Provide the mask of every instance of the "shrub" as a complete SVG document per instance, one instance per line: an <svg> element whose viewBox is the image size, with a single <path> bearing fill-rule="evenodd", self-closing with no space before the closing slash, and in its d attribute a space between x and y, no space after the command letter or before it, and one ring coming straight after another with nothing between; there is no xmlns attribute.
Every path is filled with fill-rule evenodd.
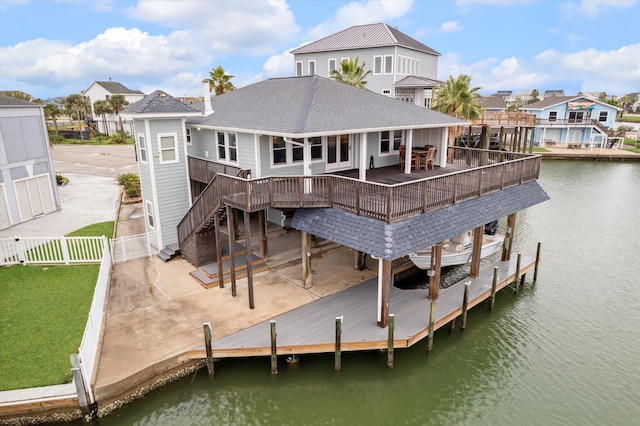
<svg viewBox="0 0 640 426"><path fill-rule="evenodd" d="M69 179L61 175L57 174L56 177L57 186L58 185L65 185L69 183Z"/></svg>
<svg viewBox="0 0 640 426"><path fill-rule="evenodd" d="M124 185L128 183L139 183L140 181L139 177L137 174L133 173L128 173L124 174L121 174L117 176L117 180L119 185Z"/></svg>
<svg viewBox="0 0 640 426"><path fill-rule="evenodd" d="M141 196L140 180L138 175L133 173L127 173L125 174L121 174L117 176L118 185L119 184L123 186L125 192L129 198L136 198Z"/></svg>
<svg viewBox="0 0 640 426"><path fill-rule="evenodd" d="M127 133L120 130L116 131L111 137L111 142L119 144L123 144L127 143Z"/></svg>

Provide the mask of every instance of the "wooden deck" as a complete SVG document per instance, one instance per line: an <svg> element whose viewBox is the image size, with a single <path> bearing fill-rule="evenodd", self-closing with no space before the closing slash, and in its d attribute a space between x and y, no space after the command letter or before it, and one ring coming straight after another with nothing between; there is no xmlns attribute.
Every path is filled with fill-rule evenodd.
<svg viewBox="0 0 640 426"><path fill-rule="evenodd" d="M377 301L377 279L374 278L327 297L315 301L274 318L277 329L277 354L329 353L335 351L335 317L343 316L341 351L354 351L388 348L388 329L378 327L376 323ZM462 306L465 282L470 282L468 309L490 298L494 266L499 268L497 291L514 282L516 271L516 256L512 260L497 262L481 272L478 278L467 278L442 291L436 303L435 329L440 328L462 314ZM427 290L403 290L392 287L390 298L390 311L395 317L394 347L399 348L410 347L428 335L430 302ZM270 321L266 321L212 342L214 358L265 356L271 355ZM520 276L535 267L535 257L521 255ZM193 359L206 358L205 346L189 352L189 357Z"/></svg>

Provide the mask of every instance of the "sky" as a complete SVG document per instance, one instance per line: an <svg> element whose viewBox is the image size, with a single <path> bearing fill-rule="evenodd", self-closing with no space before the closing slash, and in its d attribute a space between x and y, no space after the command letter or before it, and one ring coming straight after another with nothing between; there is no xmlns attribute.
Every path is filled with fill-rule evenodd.
<svg viewBox="0 0 640 426"><path fill-rule="evenodd" d="M174 96L202 96L202 81L211 69L221 65L232 76L236 88L274 77L292 76L295 72L291 50L354 25L384 22L440 52L437 77L440 81L463 73L472 76L472 86L480 87L479 93L488 95L499 90L527 91L564 90L568 96L582 92L604 92L617 96L640 91L640 4L638 0L451 0L382 1L300 0L127 0L0 0L0 90L20 90L43 99L83 92L94 81L117 81L129 88L147 93L161 89Z"/></svg>

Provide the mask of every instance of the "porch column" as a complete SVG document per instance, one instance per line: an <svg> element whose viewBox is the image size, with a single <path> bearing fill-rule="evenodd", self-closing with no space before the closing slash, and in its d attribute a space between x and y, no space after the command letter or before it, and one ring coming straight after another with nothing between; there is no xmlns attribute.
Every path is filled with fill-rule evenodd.
<svg viewBox="0 0 640 426"><path fill-rule="evenodd" d="M259 232L260 250L260 255L265 261L268 257L268 246L267 231L266 210L260 210L258 213Z"/></svg>
<svg viewBox="0 0 640 426"><path fill-rule="evenodd" d="M303 147L303 172L304 176L312 176L311 156L311 152L310 143L308 142L308 138L304 138ZM304 193L308 194L312 192L312 184L311 180L305 179L304 188Z"/></svg>
<svg viewBox="0 0 640 426"><path fill-rule="evenodd" d="M234 209L229 205L227 203L226 208L227 219L228 237L229 253L230 275L230 279L232 290L232 295L234 298L237 294L236 284L235 267L235 241L232 237L233 235L234 229L237 229L237 217L234 213ZM219 263L219 273L225 274L224 273L223 263Z"/></svg>
<svg viewBox="0 0 640 426"><path fill-rule="evenodd" d="M368 164L367 159L367 133L360 133L360 150L359 173L359 180L366 181L367 168Z"/></svg>
<svg viewBox="0 0 640 426"><path fill-rule="evenodd" d="M392 262L388 260L379 259L378 264L378 293L377 326L384 328L388 325L389 305L389 301L393 275L392 266Z"/></svg>
<svg viewBox="0 0 640 426"><path fill-rule="evenodd" d="M311 256L311 238L310 234L305 231L301 231L302 243L302 264L303 284L303 288L306 289L311 288L312 284Z"/></svg>
<svg viewBox="0 0 640 426"><path fill-rule="evenodd" d="M471 260L470 273L470 277L474 278L478 277L480 270L480 266L481 254L483 238L484 226L481 226L474 229L473 236L472 253Z"/></svg>
<svg viewBox="0 0 640 426"><path fill-rule="evenodd" d="M406 150L406 154L404 174L411 174L411 168L412 164L411 160L411 156L413 140L413 129L408 129L405 142ZM392 143L392 133L390 130L390 143Z"/></svg>
<svg viewBox="0 0 640 426"><path fill-rule="evenodd" d="M507 221L507 228L504 241L501 260L504 261L509 261L511 256L512 251L512 247L513 237L515 232L516 218L516 213L513 213L508 216Z"/></svg>
<svg viewBox="0 0 640 426"><path fill-rule="evenodd" d="M254 301L253 276L252 271L252 256L251 243L250 220L250 213L247 211L243 211L243 217L245 238L246 258L246 268L248 287L249 305L250 309L254 309L255 306Z"/></svg>
<svg viewBox="0 0 640 426"><path fill-rule="evenodd" d="M442 130L442 135L441 137L442 141L436 153L435 161L435 165L445 168L447 164L447 154L449 143L449 128L445 127Z"/></svg>

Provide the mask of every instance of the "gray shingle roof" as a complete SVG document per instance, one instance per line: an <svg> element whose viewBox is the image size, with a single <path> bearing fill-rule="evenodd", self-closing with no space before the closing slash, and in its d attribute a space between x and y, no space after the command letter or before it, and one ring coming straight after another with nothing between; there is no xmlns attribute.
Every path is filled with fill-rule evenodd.
<svg viewBox="0 0 640 426"><path fill-rule="evenodd" d="M38 106L42 106L40 105L32 102L17 98L0 94L0 106L32 106L30 107Z"/></svg>
<svg viewBox="0 0 640 426"><path fill-rule="evenodd" d="M392 46L400 46L434 55L441 55L438 52L394 28L382 23L371 24L354 26L291 51L292 54L356 49L375 47Z"/></svg>
<svg viewBox="0 0 640 426"><path fill-rule="evenodd" d="M122 84L118 82L104 81L98 81L94 82L101 86L112 94L120 94L124 95L129 94L143 94L143 92L139 90L132 90L128 88Z"/></svg>
<svg viewBox="0 0 640 426"><path fill-rule="evenodd" d="M159 114L163 115L174 114L179 116L190 115L200 115L202 112L176 99L170 95L160 90L156 90L139 101L130 105L121 112L125 115L144 114L150 115Z"/></svg>
<svg viewBox="0 0 640 426"><path fill-rule="evenodd" d="M391 224L330 208L306 209L297 209L291 225L295 228L386 260L394 260L464 232L540 203L549 199L544 190L534 181L484 196L429 213Z"/></svg>
<svg viewBox="0 0 640 426"><path fill-rule="evenodd" d="M488 96L486 97L480 97L477 99L477 103L484 108L497 109L507 109L506 103L503 97L497 96Z"/></svg>
<svg viewBox="0 0 640 426"><path fill-rule="evenodd" d="M464 121L436 111L416 106L366 90L360 89L319 76L306 76L267 80L211 98L214 114L186 119L188 124L211 126L217 128L236 129L260 134L307 135L343 132L358 133L362 131L375 131L393 128L418 128L455 126L469 124Z"/></svg>
<svg viewBox="0 0 640 426"><path fill-rule="evenodd" d="M437 87L445 83L441 81L424 77L416 76L409 76L405 77L395 83L394 86L399 88L406 87Z"/></svg>

